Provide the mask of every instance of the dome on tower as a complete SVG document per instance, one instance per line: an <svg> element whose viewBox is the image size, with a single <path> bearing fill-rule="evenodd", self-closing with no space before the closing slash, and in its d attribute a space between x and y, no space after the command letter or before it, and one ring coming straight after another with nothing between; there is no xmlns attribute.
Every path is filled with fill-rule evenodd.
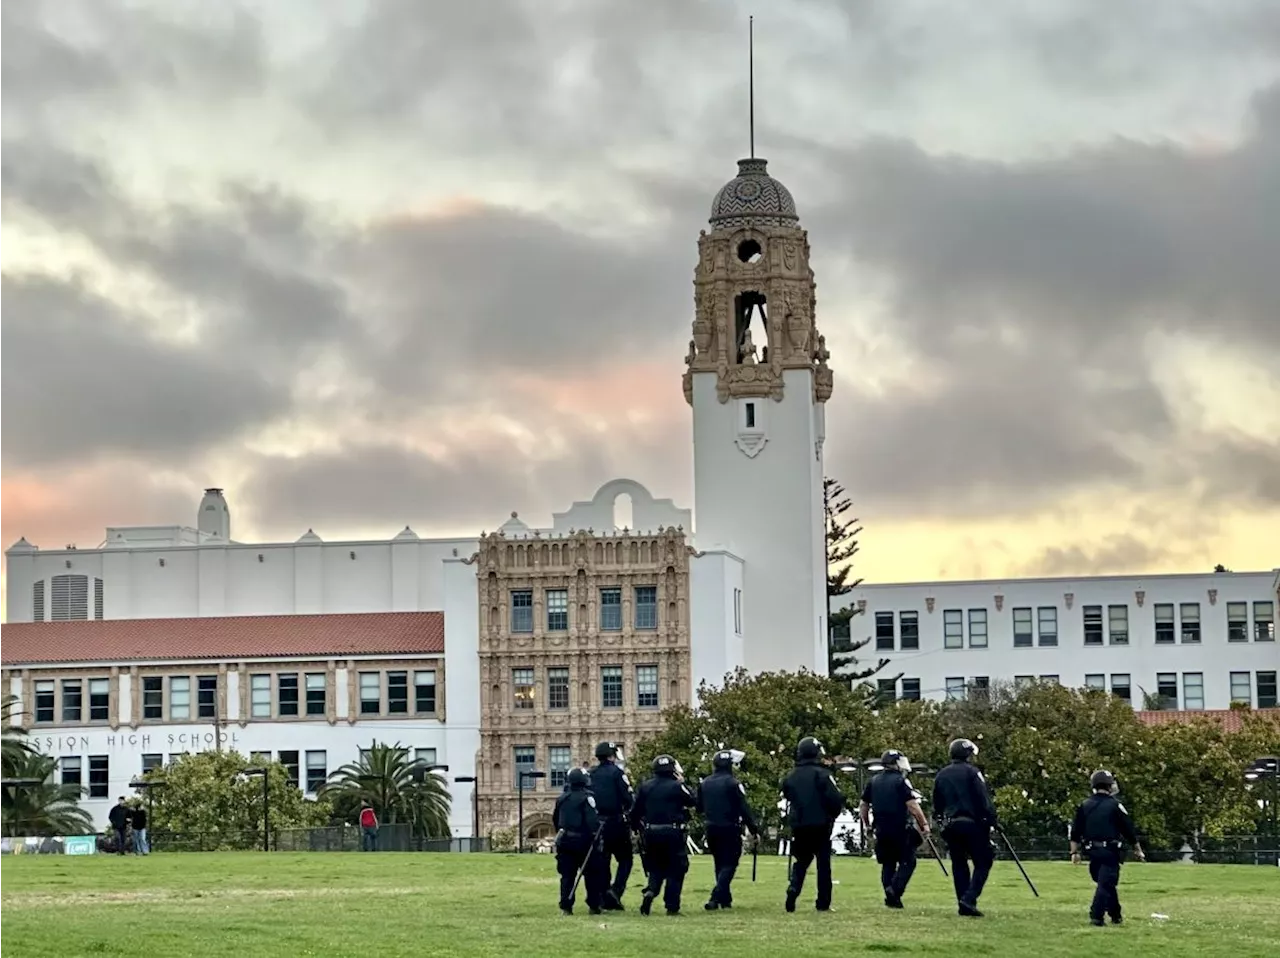
<svg viewBox="0 0 1280 958"><path fill-rule="evenodd" d="M798 216L792 195L784 185L767 173L767 161L761 157L738 160L739 174L720 189L714 200L709 221L713 228L733 228L750 225L794 227L798 226Z"/></svg>

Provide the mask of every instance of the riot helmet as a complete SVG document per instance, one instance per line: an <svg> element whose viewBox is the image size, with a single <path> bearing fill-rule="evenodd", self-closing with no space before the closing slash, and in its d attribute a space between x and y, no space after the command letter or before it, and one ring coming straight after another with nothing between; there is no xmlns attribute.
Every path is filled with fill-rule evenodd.
<svg viewBox="0 0 1280 958"><path fill-rule="evenodd" d="M1096 771L1091 775L1090 782L1091 786L1094 791L1106 791L1113 795L1118 791L1118 787L1115 777L1110 771L1101 769Z"/></svg>
<svg viewBox="0 0 1280 958"><path fill-rule="evenodd" d="M589 777L586 771L581 768L572 768L567 775L567 783L571 789L576 790L587 787L589 783Z"/></svg>
<svg viewBox="0 0 1280 958"><path fill-rule="evenodd" d="M596 758L603 761L615 758L617 754L617 749L614 743L606 741L600 743L596 746L595 753Z"/></svg>
<svg viewBox="0 0 1280 958"><path fill-rule="evenodd" d="M821 742L817 738L810 736L801 739L797 746L796 753L797 760L802 761L810 761L815 760L825 755L825 750Z"/></svg>
<svg viewBox="0 0 1280 958"><path fill-rule="evenodd" d="M979 750L977 745L969 739L961 738L952 741L949 746L949 754L952 761L959 762L964 762L977 755Z"/></svg>
<svg viewBox="0 0 1280 958"><path fill-rule="evenodd" d="M673 777L681 772L679 763L670 755L663 754L655 758L652 767L654 774L665 777Z"/></svg>
<svg viewBox="0 0 1280 958"><path fill-rule="evenodd" d="M717 771L730 771L734 763L733 753L728 750L723 750L716 753L713 758L713 768Z"/></svg>

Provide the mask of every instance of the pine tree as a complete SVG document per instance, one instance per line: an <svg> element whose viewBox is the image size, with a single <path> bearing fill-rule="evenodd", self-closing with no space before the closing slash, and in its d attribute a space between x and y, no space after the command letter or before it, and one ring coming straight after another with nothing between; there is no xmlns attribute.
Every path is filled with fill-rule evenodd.
<svg viewBox="0 0 1280 958"><path fill-rule="evenodd" d="M845 489L835 480L824 477L823 484L827 565L827 592L829 609L834 597L846 595L862 584L862 578L851 579L853 557L860 551L856 536L862 531L858 518L844 519L845 514L852 508L851 501L845 497ZM888 664L889 659L881 659L875 666L859 670L856 652L870 642L870 635L856 642L852 641L852 619L860 613L851 604L829 614L829 676L847 681L849 686L878 672Z"/></svg>

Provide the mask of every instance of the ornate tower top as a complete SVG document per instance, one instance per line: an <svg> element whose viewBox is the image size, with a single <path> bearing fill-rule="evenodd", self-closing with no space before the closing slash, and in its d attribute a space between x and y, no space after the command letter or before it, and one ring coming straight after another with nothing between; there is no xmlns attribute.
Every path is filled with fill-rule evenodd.
<svg viewBox="0 0 1280 958"><path fill-rule="evenodd" d="M785 186L767 173L767 161L761 157L738 160L739 174L720 189L713 202L709 222L713 229L731 229L744 226L774 226L798 228L799 221L793 197Z"/></svg>

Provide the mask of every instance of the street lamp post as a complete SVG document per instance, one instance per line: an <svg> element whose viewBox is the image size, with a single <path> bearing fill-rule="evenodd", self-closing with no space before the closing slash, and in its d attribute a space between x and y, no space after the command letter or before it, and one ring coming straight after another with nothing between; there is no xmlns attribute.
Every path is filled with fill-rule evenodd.
<svg viewBox="0 0 1280 958"><path fill-rule="evenodd" d="M518 854L523 854L523 823L524 819L523 808L523 797L525 779L538 779L546 777L546 772L539 770L519 770L517 775L518 797Z"/></svg>
<svg viewBox="0 0 1280 958"><path fill-rule="evenodd" d="M1245 777L1248 782L1262 784L1260 802L1263 808L1264 819L1267 823L1272 853L1276 856L1277 865L1280 865L1280 828L1277 823L1280 818L1280 760L1275 756L1265 756L1256 760L1245 772Z"/></svg>
<svg viewBox="0 0 1280 958"><path fill-rule="evenodd" d="M477 843L479 836L478 785L478 776L454 776L453 781L458 784L473 783L472 796L473 833L472 840L472 850L475 851L478 847Z"/></svg>
<svg viewBox="0 0 1280 958"><path fill-rule="evenodd" d="M263 784L263 811L264 817L263 840L263 852L270 851L269 840L269 780L268 767L256 767L243 770L243 774L250 777L261 776Z"/></svg>

